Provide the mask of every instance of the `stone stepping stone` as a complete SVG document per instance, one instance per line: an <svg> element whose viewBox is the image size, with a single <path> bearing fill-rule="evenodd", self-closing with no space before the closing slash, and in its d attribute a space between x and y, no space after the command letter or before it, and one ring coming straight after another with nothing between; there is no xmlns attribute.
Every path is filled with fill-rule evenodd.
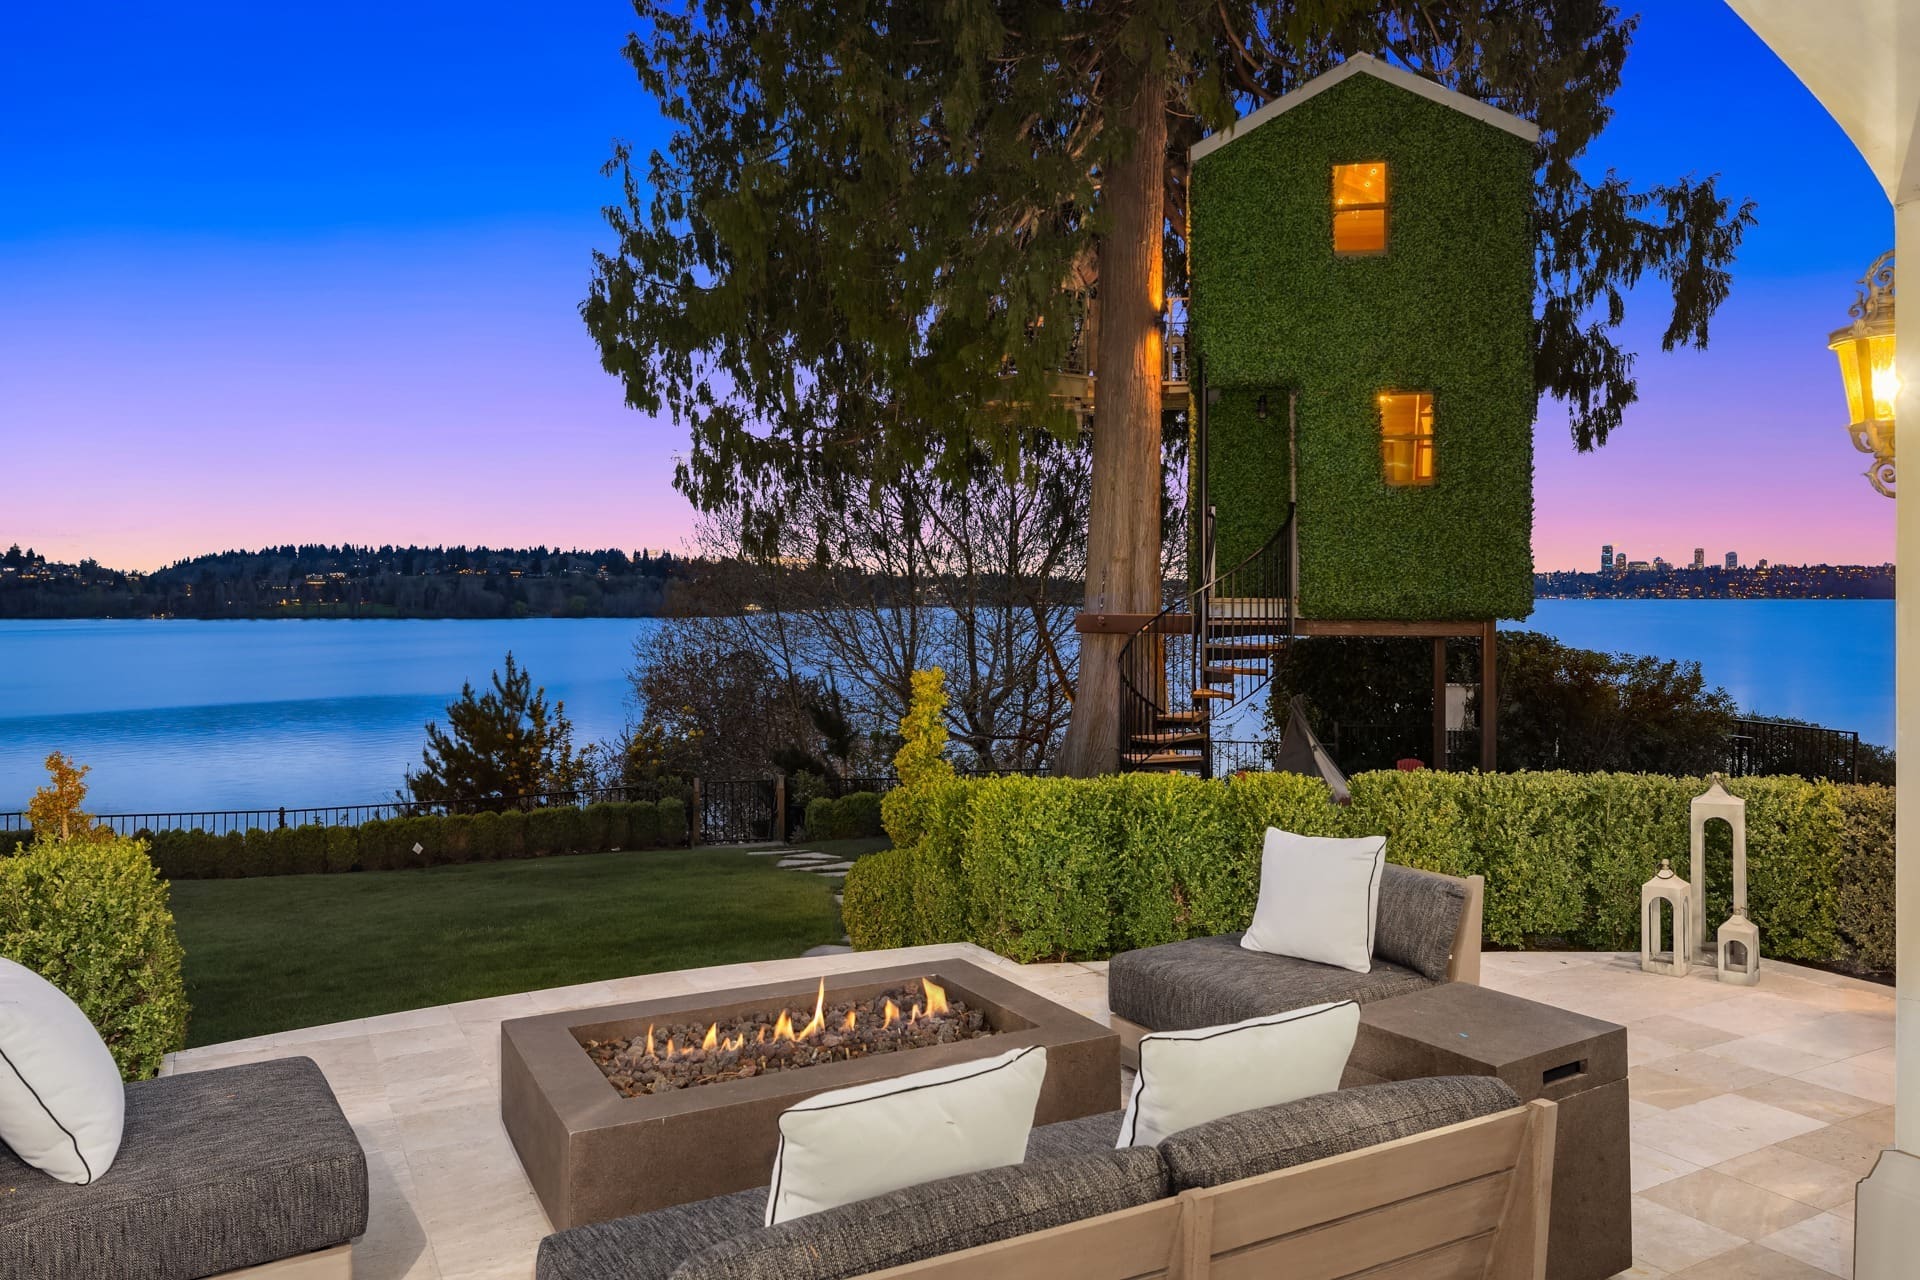
<svg viewBox="0 0 1920 1280"><path fill-rule="evenodd" d="M790 857L779 860L775 865L780 868L814 869L824 865L831 865L833 860L824 858L804 858Z"/></svg>
<svg viewBox="0 0 1920 1280"><path fill-rule="evenodd" d="M850 944L844 942L840 944L825 944L814 947L802 952L802 958L811 957L850 954L853 949Z"/></svg>
<svg viewBox="0 0 1920 1280"><path fill-rule="evenodd" d="M818 873L827 874L843 874L854 865L851 861L835 861L822 864L817 864L810 868Z"/></svg>

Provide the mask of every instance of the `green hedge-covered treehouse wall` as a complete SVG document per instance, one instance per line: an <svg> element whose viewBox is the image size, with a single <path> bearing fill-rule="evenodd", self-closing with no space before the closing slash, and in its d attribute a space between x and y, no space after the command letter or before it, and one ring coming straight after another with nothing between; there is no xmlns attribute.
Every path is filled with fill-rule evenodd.
<svg viewBox="0 0 1920 1280"><path fill-rule="evenodd" d="M1371 64L1250 128L1196 159L1190 180L1191 332L1209 387L1221 393L1208 414L1209 499L1217 511L1216 568L1225 571L1256 549L1283 524L1288 499L1287 394L1297 390L1299 609L1304 618L1450 620L1526 617L1532 608L1532 459L1533 145L1519 135L1364 71ZM1388 168L1388 251L1377 256L1337 257L1332 242L1332 165L1384 160ZM1378 396L1385 391L1427 391L1433 396L1435 465L1431 487L1390 487L1383 474Z"/></svg>

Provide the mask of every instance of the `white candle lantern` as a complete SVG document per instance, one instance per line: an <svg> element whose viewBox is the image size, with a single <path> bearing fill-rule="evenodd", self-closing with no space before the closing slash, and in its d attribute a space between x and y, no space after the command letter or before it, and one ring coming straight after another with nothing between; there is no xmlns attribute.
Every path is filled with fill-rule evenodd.
<svg viewBox="0 0 1920 1280"><path fill-rule="evenodd" d="M1738 985L1755 985L1759 976L1759 933L1757 927L1746 918L1743 909L1736 907L1733 915L1721 925L1717 933L1716 966L1718 979L1722 982Z"/></svg>
<svg viewBox="0 0 1920 1280"><path fill-rule="evenodd" d="M1643 885L1641 893L1641 967L1645 972L1684 977L1690 968L1690 940L1692 936L1692 919L1691 892L1688 882L1676 876L1668 859L1662 859L1661 866L1655 877ZM1662 903L1668 904L1671 914L1671 951L1662 948Z"/></svg>
<svg viewBox="0 0 1920 1280"><path fill-rule="evenodd" d="M1702 910L1695 914L1693 939L1696 951L1704 958L1709 952L1708 929L1704 908L1705 886L1707 881L1705 828L1708 822L1717 819L1726 821L1732 836L1732 864L1733 910L1744 915L1746 908L1746 844L1745 801L1725 791L1719 773L1711 774L1709 789L1693 799L1690 805L1690 866L1692 883L1700 888Z"/></svg>

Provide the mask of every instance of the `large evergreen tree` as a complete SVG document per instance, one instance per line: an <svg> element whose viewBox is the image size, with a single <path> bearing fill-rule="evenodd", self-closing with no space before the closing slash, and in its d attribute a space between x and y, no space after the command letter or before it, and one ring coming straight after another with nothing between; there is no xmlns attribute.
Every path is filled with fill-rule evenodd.
<svg viewBox="0 0 1920 1280"><path fill-rule="evenodd" d="M1597 0L825 0L807 6L750 0L635 0L641 24L626 54L674 130L669 147L639 163L622 147L611 162L625 197L607 211L619 245L600 255L583 315L632 406L685 423L694 443L676 483L703 510L739 509L751 532L779 522L781 493L795 483L860 490L931 462L959 479L982 449L1013 470L1032 425L1069 432L1074 422L1048 399L1046 369L1058 365L1095 290L1101 306L1086 588L1089 612L1150 613L1160 605L1160 307L1184 280L1185 153L1196 139L1363 50L1539 124L1537 384L1567 405L1576 448L1601 445L1637 395L1631 356L1617 341L1627 291L1649 273L1665 283L1671 306L1663 345L1703 345L1751 209L1723 199L1711 178L1637 189L1615 173L1589 179L1577 162L1607 121L1636 20ZM1115 761L1117 636L1087 635L1062 772L1102 772Z"/></svg>
<svg viewBox="0 0 1920 1280"><path fill-rule="evenodd" d="M509 799L572 790L581 780L582 766L573 748L571 724L562 701L548 702L545 689L533 687L530 676L508 652L503 671L493 672L490 691L477 696L471 684L464 684L460 698L447 707L447 729L432 721L426 725L427 741L420 769L408 771L403 798L466 807L489 807Z"/></svg>

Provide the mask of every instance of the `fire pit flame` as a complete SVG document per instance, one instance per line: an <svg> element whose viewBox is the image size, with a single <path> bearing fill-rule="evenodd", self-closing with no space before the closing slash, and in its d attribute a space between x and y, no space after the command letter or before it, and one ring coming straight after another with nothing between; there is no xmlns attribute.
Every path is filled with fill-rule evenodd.
<svg viewBox="0 0 1920 1280"><path fill-rule="evenodd" d="M825 990L823 977L820 981L815 1008L812 1018L798 1034L796 1039L805 1039L818 1033L824 1029L824 1006Z"/></svg>
<svg viewBox="0 0 1920 1280"><path fill-rule="evenodd" d="M786 1008L731 1014L701 1027L697 1022L660 1026L651 1022L625 1039L583 1042L591 1057L623 1095L633 1096L853 1059L861 1056L945 1044L995 1033L981 1010L968 1008L966 999L950 1002L945 988L924 977L868 996L827 1002L824 977L818 984L811 1014Z"/></svg>

